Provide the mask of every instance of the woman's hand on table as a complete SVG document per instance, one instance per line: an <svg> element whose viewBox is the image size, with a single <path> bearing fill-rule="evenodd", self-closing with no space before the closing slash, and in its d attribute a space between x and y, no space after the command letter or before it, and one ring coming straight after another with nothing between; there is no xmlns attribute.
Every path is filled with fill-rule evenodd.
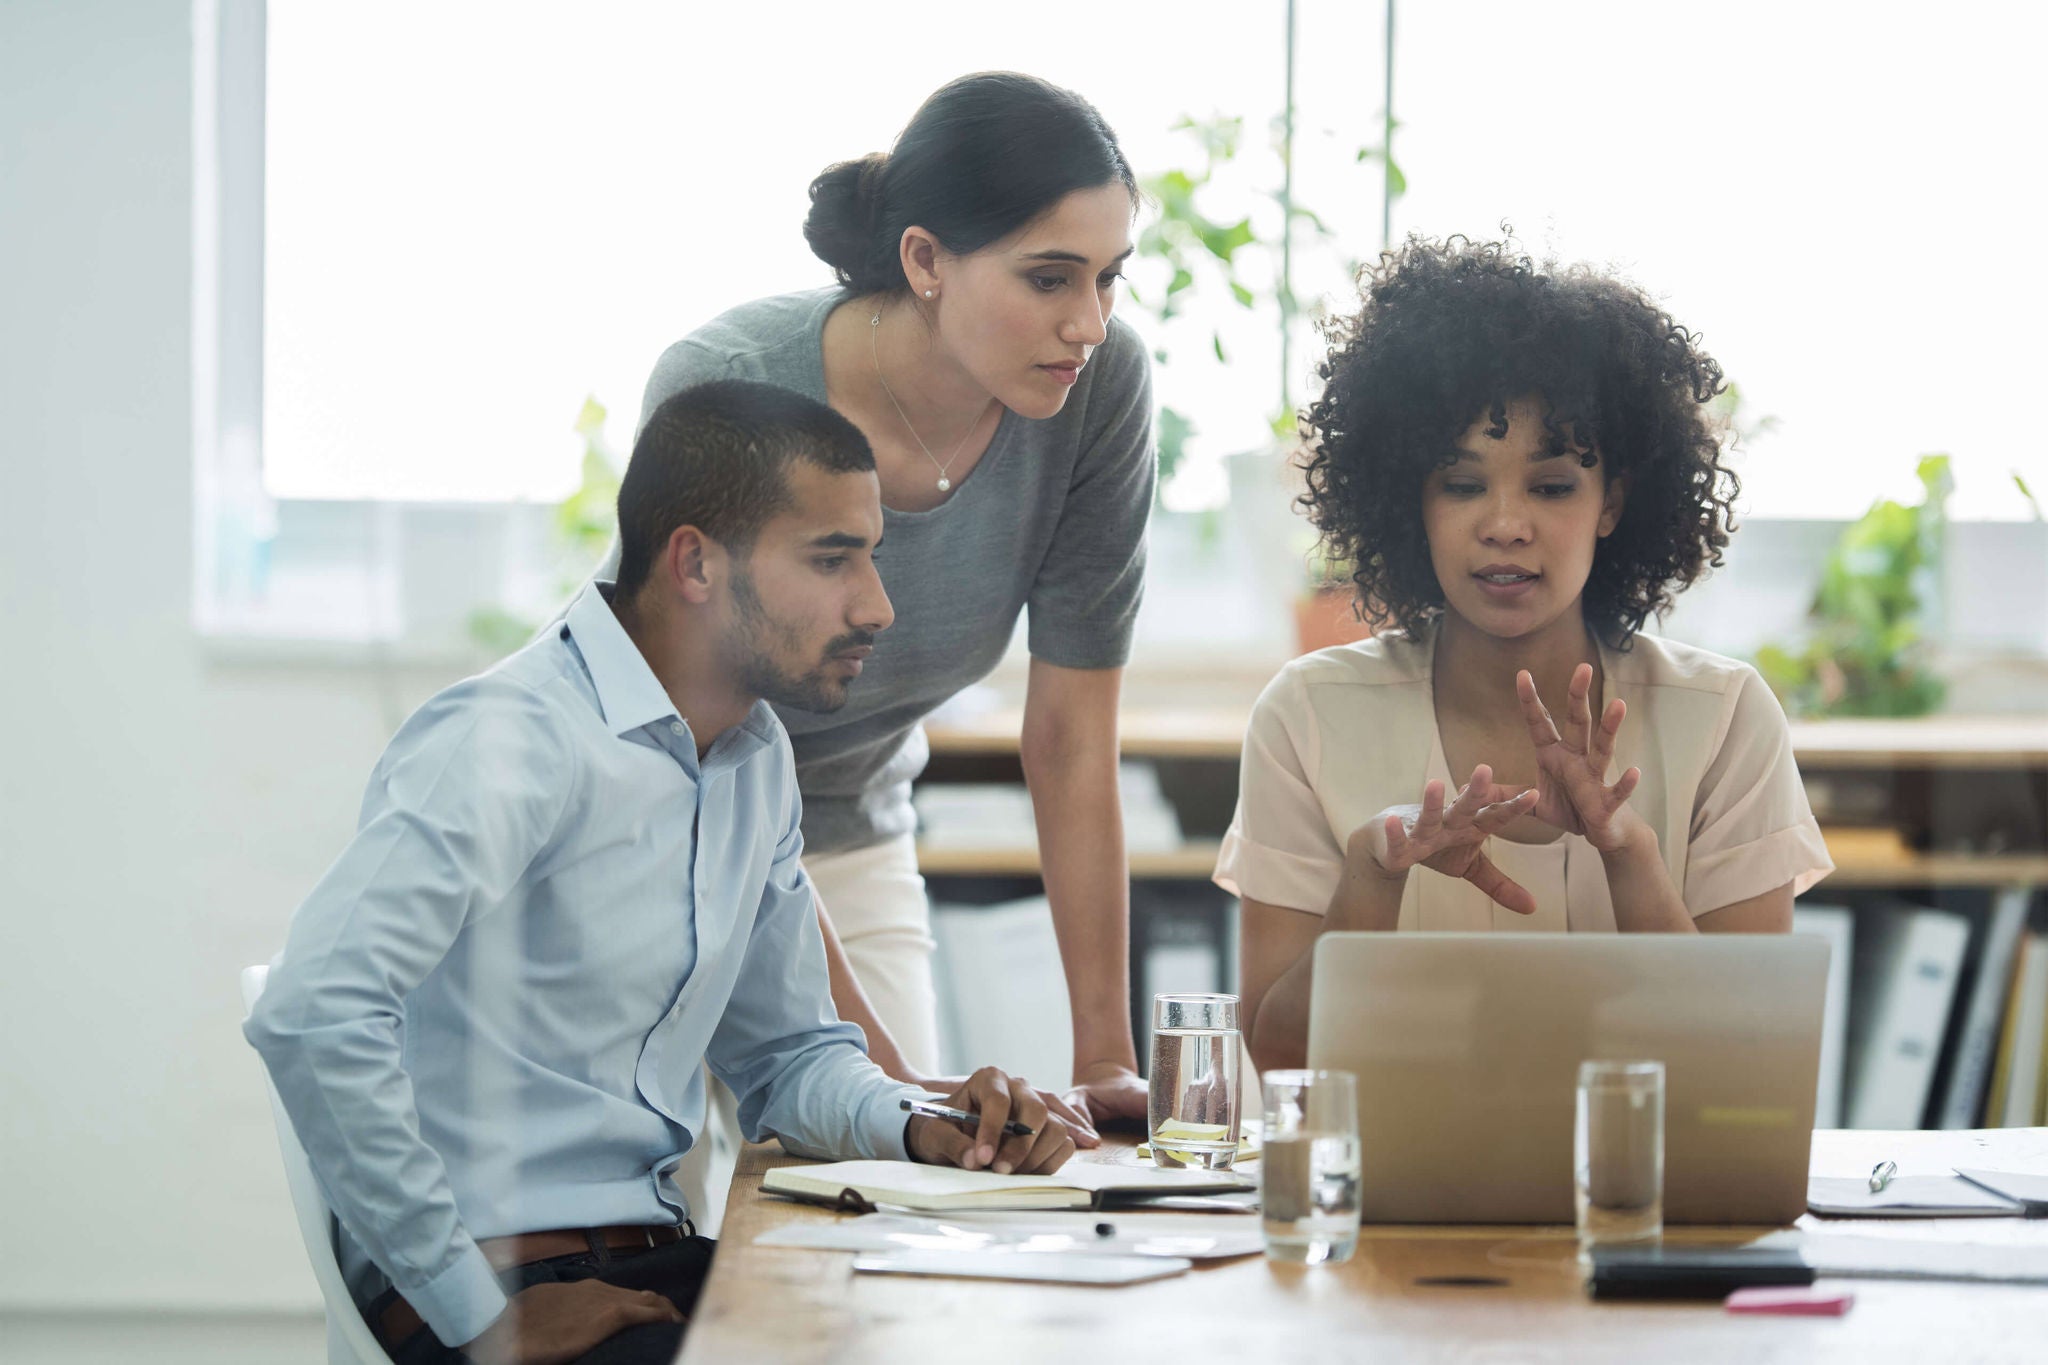
<svg viewBox="0 0 2048 1365"><path fill-rule="evenodd" d="M1080 1069L1065 1096L1065 1106L1077 1112L1088 1128L1089 1140L1081 1145L1092 1147L1100 1144L1094 1125L1120 1119L1146 1120L1148 1111L1148 1086L1130 1067L1117 1063L1099 1063Z"/></svg>
<svg viewBox="0 0 2048 1365"><path fill-rule="evenodd" d="M1532 894L1501 872L1483 852L1484 840L1539 805L1537 789L1517 789L1495 784L1490 766L1482 764L1474 768L1470 781L1447 805L1442 781L1426 782L1422 803L1389 807L1357 830L1346 844L1347 870L1393 880L1403 878L1411 867L1422 866L1446 876L1468 880L1496 902L1517 913L1532 914L1536 907Z"/></svg>
<svg viewBox="0 0 2048 1365"><path fill-rule="evenodd" d="M1041 1094L1020 1078L1011 1078L996 1067L983 1067L946 1095L945 1104L979 1115L980 1123L972 1133L948 1120L915 1114L908 1122L904 1137L913 1160L971 1170L991 1169L1000 1174L1045 1174L1057 1170L1073 1153L1077 1144L1066 1123L1052 1116ZM1034 1131L1032 1136L1006 1135L1002 1127L1012 1118Z"/></svg>
<svg viewBox="0 0 2048 1365"><path fill-rule="evenodd" d="M1626 803L1642 778L1640 769L1631 767L1610 785L1605 776L1613 758L1616 737L1626 714L1626 704L1619 698L1609 701L1596 725L1591 710L1592 665L1581 663L1571 679L1564 727L1562 733L1540 698L1528 670L1517 672L1516 689L1539 766L1538 799L1530 813L1540 820L1586 839L1599 852L1612 853L1622 849L1644 823Z"/></svg>

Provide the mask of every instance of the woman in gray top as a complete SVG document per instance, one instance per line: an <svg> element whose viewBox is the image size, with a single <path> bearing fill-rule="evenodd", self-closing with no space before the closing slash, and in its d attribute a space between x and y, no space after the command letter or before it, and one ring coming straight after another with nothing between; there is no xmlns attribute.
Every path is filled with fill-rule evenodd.
<svg viewBox="0 0 2048 1365"><path fill-rule="evenodd" d="M641 419L676 390L717 377L771 381L827 402L857 424L875 448L886 518L878 566L896 612L843 708L831 714L779 711L794 741L809 870L818 889L839 1013L866 1029L874 1059L894 1076L922 1080L937 1066L928 911L915 863L910 783L928 759L921 719L995 666L1025 612L1031 660L1020 750L1035 813L1044 879L1072 1003L1075 1087L1060 1106L1088 1141L1093 1119L1145 1113L1128 1018L1128 876L1117 784L1119 688L1139 601L1154 473L1148 360L1140 339L1110 315L1132 239L1137 183L1112 133L1085 99L1028 76L989 72L952 81L925 101L890 152L832 165L813 182L805 237L838 277L838 287L759 300L731 310L670 347L655 365ZM973 1001L975 982L956 982L956 995Z"/></svg>

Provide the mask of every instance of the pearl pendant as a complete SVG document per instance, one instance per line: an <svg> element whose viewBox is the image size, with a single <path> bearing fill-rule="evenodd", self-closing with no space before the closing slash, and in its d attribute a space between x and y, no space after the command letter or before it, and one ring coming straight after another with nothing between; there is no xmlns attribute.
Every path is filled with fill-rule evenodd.
<svg viewBox="0 0 2048 1365"><path fill-rule="evenodd" d="M949 491L952 486L948 478L941 476L937 481L937 487L938 491L943 492Z"/></svg>

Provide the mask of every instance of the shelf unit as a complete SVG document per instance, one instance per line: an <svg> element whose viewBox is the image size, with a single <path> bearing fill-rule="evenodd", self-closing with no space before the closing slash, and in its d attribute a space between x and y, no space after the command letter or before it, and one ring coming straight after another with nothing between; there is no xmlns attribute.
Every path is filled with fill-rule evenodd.
<svg viewBox="0 0 2048 1365"><path fill-rule="evenodd" d="M1895 830L1855 829L1824 830L1837 869L1824 884L1832 888L1867 888L1913 886L1980 888L2048 884L2048 854L2011 855L1929 854L1910 850ZM955 848L920 846L919 867L926 876L973 877L1036 877L1040 870L1037 848ZM1131 876L1140 881L1208 880L1215 867L1221 842L1214 840L1192 840L1171 851L1130 854Z"/></svg>
<svg viewBox="0 0 2048 1365"><path fill-rule="evenodd" d="M1986 888L2048 884L2048 850L2013 853L1954 852L1923 848L1946 808L1942 788L1982 775L2035 795L2035 810L2048 809L2048 717L1939 717L1902 720L1830 720L1793 724L1794 747L1802 772L1864 782L1883 777L1897 789L1887 803L1905 819L1898 826L1823 826L1838 870L1823 884L1830 888L1926 887ZM1235 774L1247 713L1241 706L1173 707L1128 708L1120 720L1123 756L1202 776L1212 792L1224 787L1234 796ZM926 729L933 758L925 780L1022 780L1016 764L1022 711L1008 707ZM1036 848L959 848L939 846L919 850L926 875L1035 877L1039 871ZM1131 875L1139 881L1206 880L1214 869L1218 840L1197 836L1174 850L1132 854Z"/></svg>

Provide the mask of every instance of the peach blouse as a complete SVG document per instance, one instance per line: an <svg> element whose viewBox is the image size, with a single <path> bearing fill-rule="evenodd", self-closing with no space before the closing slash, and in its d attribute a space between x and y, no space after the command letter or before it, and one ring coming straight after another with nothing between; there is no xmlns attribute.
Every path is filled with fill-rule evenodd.
<svg viewBox="0 0 2048 1365"><path fill-rule="evenodd" d="M1214 880L1229 892L1270 904L1323 915L1340 881L1344 844L1352 832L1390 805L1418 802L1427 779L1441 779L1452 793L1466 776L1449 773L1433 708L1434 630L1413 638L1396 631L1295 659L1269 684L1255 706L1245 738L1238 809L1221 849ZM1641 633L1626 653L1602 647L1605 695L1628 703L1609 779L1637 765L1644 775L1631 803L1656 831L1670 875L1694 917L1791 883L1796 894L1834 870L1796 769L1785 715L1759 675L1746 663ZM1582 837L1562 834L1546 844L1524 844L1493 837L1485 850L1502 871L1534 893L1539 910L1526 918L1495 904L1470 883L1418 867L1405 883L1399 930L1613 932L1616 922L1601 857ZM1510 683L1503 681L1503 706L1516 706Z"/></svg>

